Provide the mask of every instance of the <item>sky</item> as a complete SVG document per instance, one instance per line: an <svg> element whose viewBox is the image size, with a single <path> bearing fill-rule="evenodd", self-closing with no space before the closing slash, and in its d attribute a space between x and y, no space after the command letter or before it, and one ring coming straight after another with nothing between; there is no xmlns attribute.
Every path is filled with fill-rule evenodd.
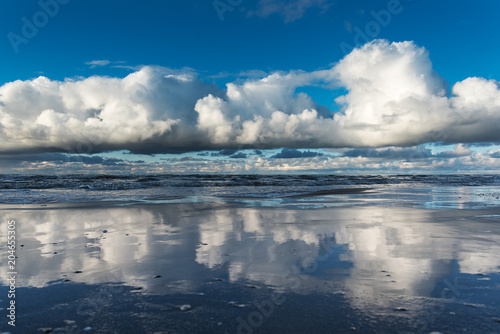
<svg viewBox="0 0 500 334"><path fill-rule="evenodd" d="M20 1L4 0L0 4L0 173L341 173L345 174L464 173L496 173L500 166L500 29L500 2L491 0L478 1L382 0L302 0L128 1L58 0Z"/></svg>

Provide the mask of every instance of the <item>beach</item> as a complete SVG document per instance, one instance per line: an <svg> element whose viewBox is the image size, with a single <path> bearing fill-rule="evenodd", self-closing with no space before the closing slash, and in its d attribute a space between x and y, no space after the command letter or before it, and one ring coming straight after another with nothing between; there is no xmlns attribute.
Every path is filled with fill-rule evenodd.
<svg viewBox="0 0 500 334"><path fill-rule="evenodd" d="M0 76L0 334L50 333L63 334L322 334L345 333L500 334L500 22L500 1L328 0L98 1L32 0L28 1L1 1L3 39Z"/></svg>
<svg viewBox="0 0 500 334"><path fill-rule="evenodd" d="M0 2L2 40L0 80L0 334L366 334L497 334L500 329L500 1L328 0L98 1L34 0Z"/></svg>
<svg viewBox="0 0 500 334"><path fill-rule="evenodd" d="M1 332L24 333L46 332L61 333L429 333L491 333L500 332L500 212L495 188L451 189L444 187L413 189L372 186L364 191L345 190L268 198L227 198L223 196L162 201L96 201L32 203L4 203L0 205L0 230L7 231L9 221L16 221L16 326L14 330L3 319ZM3 310L7 309L9 283L2 277L0 292ZM2 273L9 272L6 258L0 266ZM2 254L7 254L7 247L1 244Z"/></svg>

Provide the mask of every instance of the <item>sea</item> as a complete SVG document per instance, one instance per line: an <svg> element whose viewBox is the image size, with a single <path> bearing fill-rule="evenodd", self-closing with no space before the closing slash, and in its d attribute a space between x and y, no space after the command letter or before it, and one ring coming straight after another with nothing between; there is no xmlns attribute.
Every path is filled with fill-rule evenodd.
<svg viewBox="0 0 500 334"><path fill-rule="evenodd" d="M249 175L197 174L113 175L99 174L95 175L0 175L0 204L24 204L79 203L94 202L127 204L140 203L218 202L230 202L251 206L273 206L318 207L383 204L433 208L481 208L498 205L500 201L500 175L469 175L465 174L441 175Z"/></svg>

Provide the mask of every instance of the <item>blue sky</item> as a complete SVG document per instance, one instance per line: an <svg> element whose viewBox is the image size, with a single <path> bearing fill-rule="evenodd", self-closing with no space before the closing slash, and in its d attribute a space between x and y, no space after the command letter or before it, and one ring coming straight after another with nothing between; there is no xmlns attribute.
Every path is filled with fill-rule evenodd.
<svg viewBox="0 0 500 334"><path fill-rule="evenodd" d="M55 81L74 76L104 75L123 76L124 71L108 69L89 69L84 63L98 59L123 61L128 65L158 65L174 68L190 67L208 75L223 72L237 73L244 70L262 70L266 71L300 69L309 71L324 67L342 58L343 54L339 45L343 42L353 45L355 34L346 30L346 21L365 32L366 24L375 19L369 12L387 9L388 1L322 1L329 6L326 10L313 6L305 11L303 17L285 23L284 13L275 13L267 17L249 16L249 12L257 10L256 2L243 1L231 11L223 12L221 21L211 1L89 1L67 0L67 4L61 5L56 15L26 44L21 44L16 55L7 37L1 39L2 83L20 79L30 79L42 73ZM430 50L434 68L450 83L474 76L498 78L500 69L496 64L500 50L498 26L500 4L496 1L482 1L472 4L468 1L452 1L400 0L401 13L392 16L390 22L376 37L394 41L412 40ZM18 1L8 0L0 4L2 14L1 35L6 36L10 31L21 35L22 17L32 20L34 14L42 9L37 1Z"/></svg>
<svg viewBox="0 0 500 334"><path fill-rule="evenodd" d="M29 172L55 169L113 171L113 163L103 164L97 160L75 161L67 155L85 157L97 154L104 159L116 159L117 169L139 171L206 171L229 172L334 172L435 172L450 171L491 172L500 167L496 154L500 137L496 121L500 120L498 89L500 49L500 3L491 0L482 2L409 0L393 1L268 0L252 1L84 1L74 0L22 1L7 0L0 3L2 18L0 25L0 140L0 172ZM410 95L440 101L427 105L410 105ZM419 78L415 90L396 94L394 87L410 85L412 78ZM421 117L422 123L441 124L412 131L415 119ZM399 71L407 77L391 77L382 83L383 71ZM139 91L145 96L139 103L133 95L131 103L119 104ZM445 121L456 114L460 115L460 126ZM371 90L363 91L362 80L372 81ZM395 58L407 63L389 70ZM237 150L234 156L216 153L225 149ZM437 155L446 151L458 152L455 157ZM245 101L231 94L231 84L237 94L247 97ZM337 114L339 118L330 124L323 120ZM400 153L409 148L417 152L410 156ZM370 74L357 74L357 68L366 68ZM349 54L351 47L359 47L359 54ZM375 66L370 62L376 55L382 55ZM373 96L359 106L362 96ZM283 124L282 134L271 134ZM121 115L133 115L124 124ZM353 154L344 154L354 149L366 149ZM370 149L380 150L387 155L374 154ZM410 129L403 134L397 130L406 126ZM421 150L429 150L433 154L422 156ZM373 92L385 86L388 92ZM477 100L471 108L471 93ZM125 129L123 135L117 136L118 129ZM395 108L389 112L375 108ZM131 92L123 88L135 85ZM388 149L401 155L387 154ZM393 44L406 41L412 45ZM348 97L339 103L338 96Z"/></svg>

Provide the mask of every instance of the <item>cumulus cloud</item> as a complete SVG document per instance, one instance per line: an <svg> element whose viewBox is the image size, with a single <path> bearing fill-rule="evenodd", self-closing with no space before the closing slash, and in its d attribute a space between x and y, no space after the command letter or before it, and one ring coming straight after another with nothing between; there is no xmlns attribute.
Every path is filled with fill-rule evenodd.
<svg viewBox="0 0 500 334"><path fill-rule="evenodd" d="M496 173L500 167L500 151L494 145L490 151L481 153L472 151L465 155L465 151L459 151L460 156L441 153L430 154L430 150L420 147L400 148L395 147L374 149L357 149L350 153L342 155L331 155L327 154L314 156L303 155L287 159L272 156L254 155L255 150L247 150L224 156L215 159L207 152L197 158L187 155L175 158L165 157L152 162L136 161L130 161L96 155L70 155L58 153L7 155L0 154L0 171L11 173L31 171L38 174L51 173L88 173L89 169L95 172L112 174L131 173L237 173L319 173L345 173L346 169L351 174L402 174L420 172L434 173L438 171L442 173L455 173L459 171L466 173ZM307 153L295 149L291 152ZM448 152L457 152L458 144L455 149Z"/></svg>
<svg viewBox="0 0 500 334"><path fill-rule="evenodd" d="M498 151L494 151L496 152L491 153L491 157L494 158L498 158L496 159L500 158L500 150Z"/></svg>
<svg viewBox="0 0 500 334"><path fill-rule="evenodd" d="M235 154L239 151L235 149L225 149L218 152L212 153L211 152L211 156L230 156Z"/></svg>
<svg viewBox="0 0 500 334"><path fill-rule="evenodd" d="M132 164L141 164L143 161L128 162L121 159L113 158L106 158L95 155L71 155L60 153L26 153L14 155L4 154L0 154L0 171L5 172L15 172L31 170L37 173L44 172L49 170L52 172L56 169L66 169L72 172L83 172L90 167L97 166L102 169L112 169L117 167L124 168L128 167Z"/></svg>
<svg viewBox="0 0 500 334"><path fill-rule="evenodd" d="M359 148L350 150L343 153L343 157L363 157L380 159L395 160L399 160L403 159L410 160L428 158L433 156L431 150L420 146L418 147L392 147L375 149L371 149Z"/></svg>
<svg viewBox="0 0 500 334"><path fill-rule="evenodd" d="M79 153L93 153L112 150L127 149L136 153L149 153L195 149L203 144L204 138L196 126L197 118L193 109L198 99L209 94L216 96L223 94L216 86L208 84L190 75L163 75L146 66L139 71L131 74L122 79L96 76L81 80L53 81L43 76L33 80L11 82L0 87L0 151L8 152L33 151L31 150Z"/></svg>
<svg viewBox="0 0 500 334"><path fill-rule="evenodd" d="M236 149L225 149L218 152L211 153L210 156L215 157L228 157L234 159L245 159L249 156L246 153L240 152ZM199 153L198 155L203 156L208 156L208 154Z"/></svg>
<svg viewBox="0 0 500 334"><path fill-rule="evenodd" d="M235 159L245 159L249 156L248 155L242 152L238 152L238 153L231 155L230 158Z"/></svg>
<svg viewBox="0 0 500 334"><path fill-rule="evenodd" d="M46 162L52 162L58 164L62 164L76 162L84 164L91 164L114 165L118 163L124 162L124 160L115 158L104 158L100 156L92 155L70 155L59 153L37 153L33 154L29 153L14 155L8 155L0 154L1 162L4 163L8 161L14 162L18 162L20 161L29 163Z"/></svg>
<svg viewBox="0 0 500 334"><path fill-rule="evenodd" d="M258 156L263 156L263 154L262 150L254 150L254 152L253 153Z"/></svg>
<svg viewBox="0 0 500 334"><path fill-rule="evenodd" d="M31 80L9 82L0 87L0 153L57 152L90 153L117 150L126 150L143 154L230 149L234 150L280 148L370 148L394 146L411 146L432 142L461 143L484 142L500 142L500 86L498 81L473 77L454 84L450 93L447 83L434 71L427 51L411 42L392 43L382 40L376 40L354 50L329 69L310 72L299 71L277 72L260 79L250 78L243 81L229 82L225 90L201 80L193 71L166 72L156 67L144 67L122 79L97 76L84 79L57 81L42 77ZM315 85L335 89L343 86L348 93L335 99L341 107L337 113L318 106L308 94L297 92L299 88Z"/></svg>
<svg viewBox="0 0 500 334"><path fill-rule="evenodd" d="M283 148L281 152L274 155L270 158L280 159L284 159L303 158L308 158L321 156L325 155L323 153L308 151L301 151L294 149Z"/></svg>
<svg viewBox="0 0 500 334"><path fill-rule="evenodd" d="M159 172L168 171L198 173L202 172L213 173L219 172L234 173L308 173L312 171L316 173L343 173L347 170L351 174L402 174L420 172L432 173L438 171L442 173L456 173L457 170L469 173L495 173L500 167L500 161L498 153L478 153L472 152L468 155L454 158L443 157L436 153L426 157L418 156L423 152L430 153L420 148L409 149L399 158L387 158L358 156L354 157L325 155L312 157L298 157L290 159L277 159L273 157L263 157L249 156L243 163L229 159L210 160L209 163L191 162L179 163L174 165L162 166ZM412 150L416 155L407 154ZM382 152L387 151L383 147Z"/></svg>
<svg viewBox="0 0 500 334"><path fill-rule="evenodd" d="M471 155L472 151L468 145L461 144L459 144L455 146L453 151L446 151L438 154L437 156L444 158L453 158L466 156Z"/></svg>
<svg viewBox="0 0 500 334"><path fill-rule="evenodd" d="M291 22L301 18L309 8L318 8L324 11L330 6L330 1L324 0L292 0L288 1L274 0L259 0L257 10L249 12L249 15L255 15L266 18L274 14L278 14L284 17L285 22Z"/></svg>

